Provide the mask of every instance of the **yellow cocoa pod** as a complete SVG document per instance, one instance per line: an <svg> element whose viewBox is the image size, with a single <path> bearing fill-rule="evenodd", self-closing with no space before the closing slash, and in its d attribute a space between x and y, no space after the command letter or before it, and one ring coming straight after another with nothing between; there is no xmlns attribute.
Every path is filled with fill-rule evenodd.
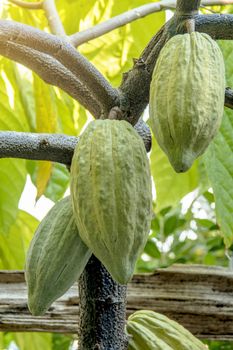
<svg viewBox="0 0 233 350"><path fill-rule="evenodd" d="M152 130L161 148L167 155L171 164L176 172L183 172L188 170L191 166L194 160L204 152L215 135L220 125L223 113L225 88L225 73L223 56L220 49L215 41L209 36L203 33L193 32L194 33L175 36L168 41L162 49L153 72L150 90L150 94L149 111Z"/></svg>

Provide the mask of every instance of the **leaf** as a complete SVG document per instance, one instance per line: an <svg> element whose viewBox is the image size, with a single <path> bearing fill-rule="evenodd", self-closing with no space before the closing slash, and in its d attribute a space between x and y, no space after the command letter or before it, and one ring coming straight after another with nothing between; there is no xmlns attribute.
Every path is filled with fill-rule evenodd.
<svg viewBox="0 0 233 350"><path fill-rule="evenodd" d="M8 159L1 159L0 162L0 232L6 234L7 234L11 226L14 222L16 218L18 210L18 203L26 181L26 169L24 160Z"/></svg>
<svg viewBox="0 0 233 350"><path fill-rule="evenodd" d="M53 166L50 180L49 181L48 185L45 192L45 196L55 202L62 198L69 184L70 175L69 172L65 166L61 164L57 163L58 164L53 164Z"/></svg>
<svg viewBox="0 0 233 350"><path fill-rule="evenodd" d="M174 171L169 162L164 152L160 148L158 144L153 137L151 156L150 154L152 178L154 179L156 191L156 212L168 206L176 206L179 201L188 193L195 189L198 185L198 179L199 179L197 166L197 162L194 163L191 169L187 172L182 174L178 174Z"/></svg>
<svg viewBox="0 0 233 350"><path fill-rule="evenodd" d="M37 191L36 200L38 200L44 193L46 189L48 183L50 179L52 172L52 162L44 161L39 161L38 164L37 174L36 181L36 185Z"/></svg>
<svg viewBox="0 0 233 350"><path fill-rule="evenodd" d="M145 253L154 258L159 259L161 256L161 254L155 242L154 241L149 239L146 244L145 248L144 249L144 253Z"/></svg>
<svg viewBox="0 0 233 350"><path fill-rule="evenodd" d="M10 231L8 235L1 235L0 246L0 268L3 269L15 270L24 269L25 259L27 250L30 242L39 222L36 218L26 212L20 210L16 219L15 223L11 227Z"/></svg>
<svg viewBox="0 0 233 350"><path fill-rule="evenodd" d="M98 17L98 11L95 15L92 12L94 5L100 3L100 1L92 0L78 0L80 1L74 0L62 0L56 2L57 7L59 14L61 18L66 31L68 35L72 34L76 32L80 31L80 21L82 26L87 25L92 26L92 21ZM106 6L109 0L102 0L101 2Z"/></svg>
<svg viewBox="0 0 233 350"><path fill-rule="evenodd" d="M18 22L24 23L40 29L47 29L48 32L48 22L46 16L45 16L43 11L35 11L25 10L25 9L13 4L9 2L8 2L5 13L3 15L5 16L2 18L12 19Z"/></svg>
<svg viewBox="0 0 233 350"><path fill-rule="evenodd" d="M13 223L17 215L18 208L18 204L26 179L26 169L24 160L8 159L1 159L0 162L0 232L7 233L10 227ZM17 89L17 84L14 72L15 68L15 64L7 60L3 59L0 62L0 130L28 131L29 128L27 120L19 98L19 93Z"/></svg>
<svg viewBox="0 0 233 350"><path fill-rule="evenodd" d="M216 210L217 220L224 238L224 242L228 248L233 242L233 218L232 214L233 202L233 111L225 111L223 121L219 133L209 147L205 157L206 163L206 167L210 181L212 185L215 197L216 205Z"/></svg>
<svg viewBox="0 0 233 350"><path fill-rule="evenodd" d="M13 337L16 343L20 350L47 350L51 350L52 342L52 334L46 333L29 333L23 332L25 333L15 333L14 332Z"/></svg>
<svg viewBox="0 0 233 350"><path fill-rule="evenodd" d="M176 215L173 215L166 218L165 217L164 224L164 235L167 236L175 232L176 229L183 226L186 222L187 221L178 217L180 216Z"/></svg>
<svg viewBox="0 0 233 350"><path fill-rule="evenodd" d="M217 220L224 238L224 243L228 248L233 242L233 218L232 214L233 202L233 111L229 109L225 108L222 124L217 135L210 145L205 155L206 170L212 186L216 203L216 210ZM227 85L233 85L233 70L232 66L233 54L233 43L229 41L223 42L223 41L219 43L224 56L226 71Z"/></svg>
<svg viewBox="0 0 233 350"><path fill-rule="evenodd" d="M69 335L58 334L54 333L53 335L52 333L52 349L50 350L66 350L71 349L71 343L73 340L73 339L72 335L68 336Z"/></svg>
<svg viewBox="0 0 233 350"><path fill-rule="evenodd" d="M51 133L56 131L56 126L57 122L56 113L57 113L56 109L54 91L52 87L43 82L40 78L33 74L34 80L34 90L36 113L36 132L42 132ZM37 174L36 178L37 196L37 201L45 191L48 182L51 176L52 168L52 162L44 162L42 161L37 163Z"/></svg>
<svg viewBox="0 0 233 350"><path fill-rule="evenodd" d="M155 235L159 233L160 229L160 226L159 219L155 214L155 216L151 222L151 230L153 230L155 234Z"/></svg>
<svg viewBox="0 0 233 350"><path fill-rule="evenodd" d="M15 64L10 61L5 59L1 59L0 62L0 130L28 131L29 131L28 123L22 106L20 101L18 88L17 83L14 72L15 70Z"/></svg>

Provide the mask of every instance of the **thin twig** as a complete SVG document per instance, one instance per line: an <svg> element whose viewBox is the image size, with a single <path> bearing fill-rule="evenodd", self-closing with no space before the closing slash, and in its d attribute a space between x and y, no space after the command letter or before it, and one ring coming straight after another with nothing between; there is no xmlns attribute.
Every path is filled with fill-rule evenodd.
<svg viewBox="0 0 233 350"><path fill-rule="evenodd" d="M70 41L73 46L77 47L82 44L99 37L115 29L125 25L139 19L151 14L169 9L175 9L177 3L173 0L162 0L162 1L154 3L147 4L123 13L110 19L96 25L91 28L82 31L74 34L70 35ZM223 5L228 5L233 4L233 0L203 0L202 4L206 6Z"/></svg>
<svg viewBox="0 0 233 350"><path fill-rule="evenodd" d="M111 31L124 25L146 16L152 13L156 12L161 11L168 8L175 8L175 4L173 0L164 0L159 2L147 4L134 9L130 10L103 22L93 27L88 29L81 32L76 33L70 36L70 42L76 47L88 41L92 40L105 34Z"/></svg>
<svg viewBox="0 0 233 350"><path fill-rule="evenodd" d="M82 105L92 113L95 118L100 118L100 107L99 105L90 93L70 71L55 59L36 50L31 49L22 45L17 44L13 42L4 41L0 41L0 54L8 58L18 62L24 65L35 72L47 83L52 85L57 86L62 89L75 99L79 101Z"/></svg>
<svg viewBox="0 0 233 350"><path fill-rule="evenodd" d="M28 2L21 0L8 0L8 2L12 3L20 7L27 9L31 9L33 10L38 9L42 9L43 3L43 1L33 2Z"/></svg>
<svg viewBox="0 0 233 350"><path fill-rule="evenodd" d="M64 28L60 19L54 0L44 0L43 2L43 6L42 6L45 12L46 17L48 21L50 29L52 33L62 37L66 37L65 29Z"/></svg>
<svg viewBox="0 0 233 350"><path fill-rule="evenodd" d="M74 47L65 40L54 35L46 33L32 27L16 22L5 20L0 20L0 41L11 41L42 52L51 56L58 61L71 72L75 75L78 80L85 85L97 101L98 101L102 108L102 113L106 116L109 112L111 108L117 104L118 97L118 93L116 89L112 88L108 81L103 76L86 58L76 51Z"/></svg>

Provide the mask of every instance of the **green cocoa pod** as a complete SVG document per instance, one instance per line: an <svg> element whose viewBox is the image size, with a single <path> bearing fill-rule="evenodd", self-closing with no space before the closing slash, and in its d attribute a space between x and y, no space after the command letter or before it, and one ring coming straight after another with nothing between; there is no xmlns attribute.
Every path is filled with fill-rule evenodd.
<svg viewBox="0 0 233 350"><path fill-rule="evenodd" d="M176 322L161 314L146 310L142 310L136 312L130 316L127 323L126 330L129 335L129 350L207 350L207 347L198 339L182 326Z"/></svg>
<svg viewBox="0 0 233 350"><path fill-rule="evenodd" d="M178 35L170 39L162 49L154 69L150 89L150 94L149 111L152 130L161 148L167 155L171 164L176 172L184 172L190 168L194 160L204 152L215 135L220 125L224 109L225 77L224 60L220 49L215 41L206 34L194 32L190 34Z"/></svg>
<svg viewBox="0 0 233 350"><path fill-rule="evenodd" d="M28 303L29 309L33 315L40 315L44 314L53 302L67 291L79 277L87 263L92 253L83 242L81 239L74 219L70 196L56 203L41 222L38 227L30 245L27 255L25 271L25 275L28 291Z"/></svg>
<svg viewBox="0 0 233 350"><path fill-rule="evenodd" d="M81 237L88 247L92 250L94 255L101 261L112 276L118 283L126 284L132 276L136 261L146 242L150 226L152 202L151 179L149 163L143 141L131 125L127 121L107 120L98 120L90 123L77 144L72 161L71 170L71 193L74 212L76 221Z"/></svg>

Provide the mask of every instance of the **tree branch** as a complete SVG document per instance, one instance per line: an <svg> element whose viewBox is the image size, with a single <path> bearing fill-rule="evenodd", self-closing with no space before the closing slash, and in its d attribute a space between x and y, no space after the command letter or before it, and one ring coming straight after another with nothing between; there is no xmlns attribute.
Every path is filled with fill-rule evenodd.
<svg viewBox="0 0 233 350"><path fill-rule="evenodd" d="M106 117L113 106L117 105L118 101L118 94L117 90L111 87L111 86L98 70L83 56L75 50L73 46L69 44L66 40L57 37L51 34L46 33L32 27L16 22L5 20L0 20L0 41L11 41L42 52L51 56L64 65L71 72L88 88L91 93L100 104L102 108L102 114Z"/></svg>
<svg viewBox="0 0 233 350"><path fill-rule="evenodd" d="M86 30L70 35L70 41L73 46L77 47L82 44L88 41L92 40L101 36L115 29L154 13L162 11L167 9L176 7L176 2L173 0L164 0L154 3L150 3L133 9L123 13L110 19L98 24L95 26ZM204 0L201 2L203 6L226 5L233 4L233 0Z"/></svg>
<svg viewBox="0 0 233 350"><path fill-rule="evenodd" d="M32 10L38 9L42 9L43 3L43 1L35 2L30 2L30 3L25 1L19 0L8 0L8 2L12 3L20 7L27 9L34 9Z"/></svg>
<svg viewBox="0 0 233 350"><path fill-rule="evenodd" d="M176 15L179 16L184 16L189 15L187 16L192 16L198 13L198 11L200 4L201 0L195 0L191 1L183 0L177 0L176 7Z"/></svg>
<svg viewBox="0 0 233 350"><path fill-rule="evenodd" d="M70 165L74 150L74 149L78 141L77 137L58 134L43 134L31 133L19 132L5 131L0 133L0 158L18 158L36 160L47 160L60 163L66 164Z"/></svg>
<svg viewBox="0 0 233 350"><path fill-rule="evenodd" d="M57 10L54 0L44 0L42 6L45 12L46 17L48 21L49 25L50 28L52 33L62 37L66 37L66 33L63 26L59 16Z"/></svg>
<svg viewBox="0 0 233 350"><path fill-rule="evenodd" d="M51 84L57 86L66 92L75 99L79 101L95 118L99 118L101 113L100 106L90 93L71 72L60 63L58 61L47 55L19 44L15 44L14 42L4 41L0 41L0 54L10 59L12 59L24 65L32 70L38 74L46 83Z"/></svg>
<svg viewBox="0 0 233 350"><path fill-rule="evenodd" d="M0 158L17 158L35 160L44 160L62 163L67 165L71 164L74 150L79 138L77 137L64 135L62 134L32 133L8 131L2 131L0 134ZM151 143L150 131L147 125L142 120L134 127L143 140L147 151L149 152Z"/></svg>
<svg viewBox="0 0 233 350"><path fill-rule="evenodd" d="M213 14L209 15L203 15L195 16L195 25L196 31L203 32L209 34L213 39L218 40L233 40L233 15L231 14Z"/></svg>
<svg viewBox="0 0 233 350"><path fill-rule="evenodd" d="M125 308L126 296L126 286L120 285L113 280L103 265L92 255L84 271L79 279L80 319L79 350L97 349L111 349L126 350L128 347L127 337L124 332L126 312Z"/></svg>
<svg viewBox="0 0 233 350"><path fill-rule="evenodd" d="M229 108L233 109L233 91L232 89L228 87L227 89L226 87L225 94L225 106Z"/></svg>

